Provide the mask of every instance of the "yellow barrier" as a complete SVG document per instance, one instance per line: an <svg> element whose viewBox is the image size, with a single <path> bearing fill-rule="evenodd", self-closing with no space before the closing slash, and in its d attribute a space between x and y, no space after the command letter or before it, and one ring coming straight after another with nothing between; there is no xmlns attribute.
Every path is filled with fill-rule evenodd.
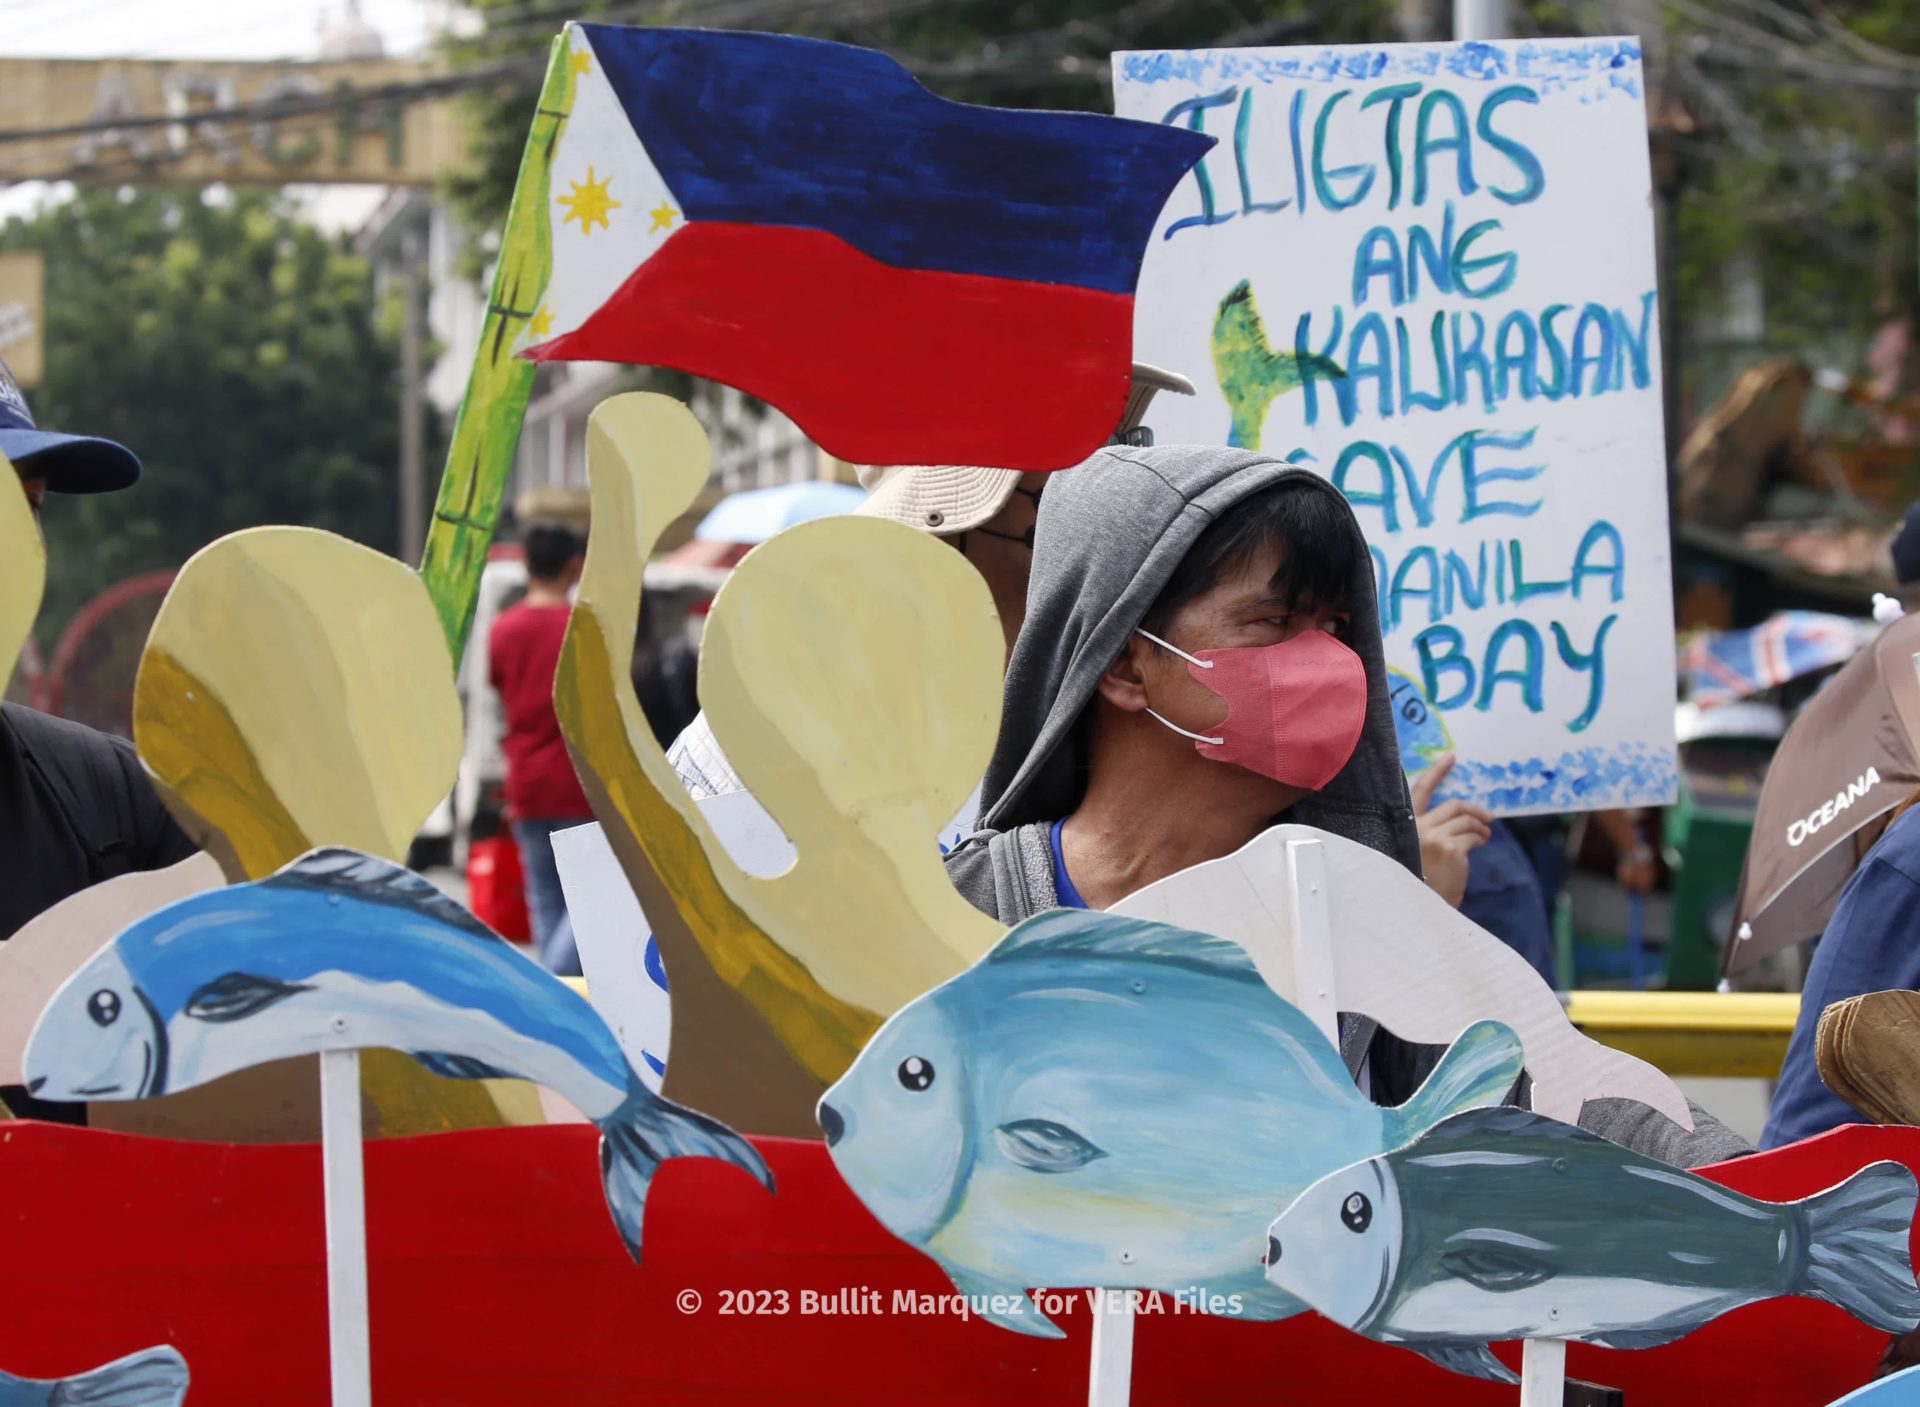
<svg viewBox="0 0 1920 1407"><path fill-rule="evenodd" d="M1568 1015L1573 1024L1594 1040L1640 1057L1670 1075L1773 1079L1778 1076L1800 1008L1798 993L1744 993L1577 991L1568 995Z"/></svg>

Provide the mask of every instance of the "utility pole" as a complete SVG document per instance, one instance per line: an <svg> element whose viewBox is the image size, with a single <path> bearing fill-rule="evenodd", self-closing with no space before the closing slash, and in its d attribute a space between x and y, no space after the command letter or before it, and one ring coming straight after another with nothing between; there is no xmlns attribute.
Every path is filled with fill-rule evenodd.
<svg viewBox="0 0 1920 1407"><path fill-rule="evenodd" d="M412 209L403 216L408 222L401 239L401 292L404 306L401 339L401 387L399 464L399 557L410 565L419 566L426 533L424 472L425 430L422 348L424 335L423 268L425 257L424 222L431 219L430 209L422 202L417 223Z"/></svg>
<svg viewBox="0 0 1920 1407"><path fill-rule="evenodd" d="M1510 37L1510 26L1507 0L1454 0L1454 37L1459 40L1490 40Z"/></svg>

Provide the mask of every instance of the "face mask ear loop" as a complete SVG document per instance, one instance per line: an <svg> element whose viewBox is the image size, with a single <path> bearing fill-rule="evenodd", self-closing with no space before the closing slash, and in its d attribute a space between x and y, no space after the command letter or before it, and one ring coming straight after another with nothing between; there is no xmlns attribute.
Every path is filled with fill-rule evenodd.
<svg viewBox="0 0 1920 1407"><path fill-rule="evenodd" d="M1142 628L1136 628L1136 632L1153 643L1175 654L1197 667L1205 669L1213 669L1214 662L1199 659L1163 640ZM1191 738L1197 735L1186 734Z"/></svg>
<svg viewBox="0 0 1920 1407"><path fill-rule="evenodd" d="M1224 738L1206 736L1188 731L1172 723L1149 707L1145 711L1166 727L1184 737L1200 742L1218 746L1224 745Z"/></svg>

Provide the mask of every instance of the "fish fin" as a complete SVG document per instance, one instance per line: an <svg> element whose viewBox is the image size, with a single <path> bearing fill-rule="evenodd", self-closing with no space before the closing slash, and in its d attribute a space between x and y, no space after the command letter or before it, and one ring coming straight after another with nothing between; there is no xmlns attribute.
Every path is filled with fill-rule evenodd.
<svg viewBox="0 0 1920 1407"><path fill-rule="evenodd" d="M1236 1289L1232 1294L1241 1300L1242 1308L1237 1315L1226 1316L1255 1321L1270 1322L1285 1319L1307 1311L1310 1307L1303 1301L1271 1284L1264 1282L1256 1288Z"/></svg>
<svg viewBox="0 0 1920 1407"><path fill-rule="evenodd" d="M258 883L266 888L301 889L404 909L429 918L464 935L493 942L506 942L476 917L419 874L384 859L339 846L312 850Z"/></svg>
<svg viewBox="0 0 1920 1407"><path fill-rule="evenodd" d="M447 1052L409 1051L409 1055L423 1066L430 1074L451 1079L511 1079L520 1078L513 1072L504 1070L469 1056Z"/></svg>
<svg viewBox="0 0 1920 1407"><path fill-rule="evenodd" d="M1686 1336L1695 1326L1684 1326L1676 1328L1667 1328L1611 1331L1603 1336L1583 1336L1584 1341L1611 1349L1632 1351L1660 1347L1673 1343Z"/></svg>
<svg viewBox="0 0 1920 1407"><path fill-rule="evenodd" d="M967 1313L999 1327L1028 1336L1055 1339L1065 1338L1065 1332L1037 1307L1024 1287L1004 1284L956 1267L944 1261L938 1261L954 1285L967 1300Z"/></svg>
<svg viewBox="0 0 1920 1407"><path fill-rule="evenodd" d="M298 993L313 990L311 986L242 972L229 972L197 989L187 1000L182 1011L185 1015L204 1022L225 1023L246 1019Z"/></svg>
<svg viewBox="0 0 1920 1407"><path fill-rule="evenodd" d="M168 1344L131 1354L94 1370L57 1382L46 1398L47 1407L178 1407L185 1397L189 1382L188 1367L180 1352Z"/></svg>
<svg viewBox="0 0 1920 1407"><path fill-rule="evenodd" d="M1910 1237L1918 1193L1914 1173L1900 1162L1884 1161L1868 1166L1837 1186L1798 1203L1808 1221L1808 1248L1804 1282L1788 1292L1806 1294L1837 1304L1858 1319L1886 1333L1906 1333L1920 1323L1920 1295L1910 1257Z"/></svg>
<svg viewBox="0 0 1920 1407"><path fill-rule="evenodd" d="M1256 983L1263 981L1246 949L1228 939L1196 933L1167 924L1100 911L1057 908L1032 916L1016 926L988 952L985 961L994 963L1031 958L1062 957L1106 957L1158 962Z"/></svg>
<svg viewBox="0 0 1920 1407"><path fill-rule="evenodd" d="M1389 1149L1403 1146L1433 1126L1464 1110L1500 1103L1516 1085L1524 1065L1524 1052L1519 1038L1506 1024L1483 1020L1467 1028L1446 1051L1417 1091L1403 1104L1388 1112Z"/></svg>
<svg viewBox="0 0 1920 1407"><path fill-rule="evenodd" d="M729 1163L753 1175L770 1193L774 1180L761 1155L739 1134L714 1119L661 1098L641 1084L635 1076L626 1099L599 1126L602 1133L600 1157L604 1191L610 1213L633 1261L640 1263L646 1197L655 1171L663 1161L680 1157L706 1157Z"/></svg>
<svg viewBox="0 0 1920 1407"><path fill-rule="evenodd" d="M1519 1384L1520 1378L1494 1355L1487 1345L1403 1343L1399 1345L1421 1355L1441 1367L1458 1374L1510 1384Z"/></svg>
<svg viewBox="0 0 1920 1407"><path fill-rule="evenodd" d="M1105 1151L1068 1126L1046 1119L1023 1119L1000 1125L994 1129L995 1140L1001 1151L1014 1163L1031 1171L1052 1174L1071 1172L1107 1155Z"/></svg>
<svg viewBox="0 0 1920 1407"><path fill-rule="evenodd" d="M1440 1263L1449 1275L1492 1294L1521 1290L1551 1279L1556 1272L1537 1258L1516 1249L1488 1246L1449 1249L1441 1254Z"/></svg>

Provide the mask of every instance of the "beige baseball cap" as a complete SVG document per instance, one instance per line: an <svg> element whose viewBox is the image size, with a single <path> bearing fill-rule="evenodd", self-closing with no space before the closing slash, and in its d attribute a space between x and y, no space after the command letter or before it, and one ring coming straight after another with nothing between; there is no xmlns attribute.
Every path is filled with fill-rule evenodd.
<svg viewBox="0 0 1920 1407"><path fill-rule="evenodd" d="M1000 513L1023 476L1022 471L974 466L855 466L858 479L870 494L855 513L886 518L940 536L952 536L978 527ZM1132 365L1132 387L1125 413L1113 439L1118 443L1141 443L1141 427L1148 407L1156 394L1164 390L1192 396L1196 388L1188 378L1164 369L1137 362Z"/></svg>

